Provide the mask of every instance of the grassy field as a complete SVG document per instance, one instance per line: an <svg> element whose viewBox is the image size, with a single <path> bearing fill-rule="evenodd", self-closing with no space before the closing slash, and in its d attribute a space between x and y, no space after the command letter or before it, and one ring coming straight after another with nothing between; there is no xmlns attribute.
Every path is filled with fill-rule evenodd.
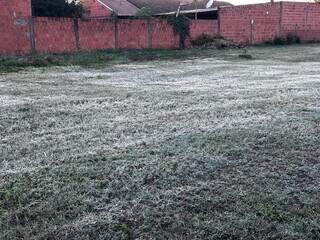
<svg viewBox="0 0 320 240"><path fill-rule="evenodd" d="M7 73L21 71L28 67L37 67L70 66L79 66L93 68L103 68L107 66L118 64L125 64L135 62L163 60L170 60L192 58L197 56L206 57L204 56L210 57L212 52L205 49L193 48L194 49L178 50L162 50L158 49L142 50L132 50L128 51L120 50L110 50L91 52L80 52L72 54L60 54L48 55L44 54L32 55L24 57L8 57L0 58L0 73Z"/></svg>
<svg viewBox="0 0 320 240"><path fill-rule="evenodd" d="M134 57L112 64L99 60L99 67L73 62L64 66L13 68L0 74L0 239L55 239L59 240L124 239L214 239L242 240L271 239L320 239L320 45L301 45L286 47L257 47L249 49L254 60L239 59L238 55L243 50L166 52L157 57L144 58L144 52L129 52ZM4 71L11 65L4 60ZM183 57L175 60L175 54Z"/></svg>

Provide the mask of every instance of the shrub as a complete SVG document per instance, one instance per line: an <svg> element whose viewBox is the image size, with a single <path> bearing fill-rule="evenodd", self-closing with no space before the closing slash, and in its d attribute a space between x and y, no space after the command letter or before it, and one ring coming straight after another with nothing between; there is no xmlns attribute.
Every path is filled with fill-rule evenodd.
<svg viewBox="0 0 320 240"><path fill-rule="evenodd" d="M180 48L184 48L185 46L185 41L188 36L190 36L190 27L191 23L190 19L183 15L179 15L178 17L174 16L169 16L167 20L168 20L168 22L172 27L174 31L175 32L179 34L180 40Z"/></svg>
<svg viewBox="0 0 320 240"><path fill-rule="evenodd" d="M299 44L301 43L300 38L296 35L292 33L289 33L287 36L286 41L287 39L287 44Z"/></svg>
<svg viewBox="0 0 320 240"><path fill-rule="evenodd" d="M54 0L56 1L48 0L32 0L32 4L33 14L34 16L43 17L80 17L82 16L84 12L84 8L80 3L79 1L73 0L69 1L61 0Z"/></svg>
<svg viewBox="0 0 320 240"><path fill-rule="evenodd" d="M278 37L278 36L274 38L272 42L273 45L285 45L286 43L286 39L282 37Z"/></svg>
<svg viewBox="0 0 320 240"><path fill-rule="evenodd" d="M274 37L271 41L267 41L266 44L275 45L284 45L297 44L301 43L301 41L299 37L295 34L293 33L289 33L286 37L282 37L278 36Z"/></svg>
<svg viewBox="0 0 320 240"><path fill-rule="evenodd" d="M139 9L135 16L136 18L141 19L151 19L152 17L152 12L150 8L148 7L141 7L143 8Z"/></svg>
<svg viewBox="0 0 320 240"><path fill-rule="evenodd" d="M193 46L204 46L213 42L214 42L214 38L207 34L204 33L200 35L200 36L193 40L191 42Z"/></svg>

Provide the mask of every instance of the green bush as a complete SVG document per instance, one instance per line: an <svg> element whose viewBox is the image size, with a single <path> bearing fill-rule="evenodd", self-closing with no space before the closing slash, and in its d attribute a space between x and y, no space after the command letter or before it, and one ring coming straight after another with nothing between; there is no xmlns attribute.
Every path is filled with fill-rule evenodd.
<svg viewBox="0 0 320 240"><path fill-rule="evenodd" d="M300 44L301 42L300 38L295 34L293 33L289 33L286 37L282 37L278 36L274 37L271 41L267 41L266 44L275 45L285 45L296 44Z"/></svg>
<svg viewBox="0 0 320 240"><path fill-rule="evenodd" d="M79 1L73 0L69 1L63 0L32 0L32 6L33 14L34 16L43 17L81 17L85 11L84 8Z"/></svg>
<svg viewBox="0 0 320 240"><path fill-rule="evenodd" d="M190 36L190 28L191 22L189 18L183 15L179 15L178 17L174 16L169 16L167 20L168 20L168 22L172 27L174 31L175 32L179 34L180 40L180 48L184 48L185 46L185 41L188 36Z"/></svg>
<svg viewBox="0 0 320 240"><path fill-rule="evenodd" d="M135 16L138 19L151 19L152 17L152 12L150 8L148 7L142 7L142 8L138 10Z"/></svg>
<svg viewBox="0 0 320 240"><path fill-rule="evenodd" d="M292 33L289 33L286 38L287 44L300 44L301 42L300 38L296 35Z"/></svg>
<svg viewBox="0 0 320 240"><path fill-rule="evenodd" d="M272 44L275 45L285 45L286 43L286 39L281 37L275 37L273 40Z"/></svg>
<svg viewBox="0 0 320 240"><path fill-rule="evenodd" d="M200 36L193 40L191 42L193 46L204 46L213 42L214 42L214 38L207 34L204 33L200 35Z"/></svg>

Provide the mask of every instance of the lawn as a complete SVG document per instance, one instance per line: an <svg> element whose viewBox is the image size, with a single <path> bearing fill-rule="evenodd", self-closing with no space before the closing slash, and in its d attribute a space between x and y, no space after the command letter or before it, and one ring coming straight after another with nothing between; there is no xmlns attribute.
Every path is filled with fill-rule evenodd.
<svg viewBox="0 0 320 240"><path fill-rule="evenodd" d="M242 59L238 57L242 50L188 50L162 53L149 52L146 59L143 52L119 54L122 60L109 62L110 58L98 57L99 64L87 64L81 61L47 67L29 67L25 64L15 65L8 71L0 72L0 240L31 239L83 240L101 239L214 239L246 240L267 239L320 239L320 45L297 45L278 47L255 47L248 49L254 60ZM2 71L10 66L9 60L3 60ZM118 53L100 53L102 57ZM90 59L85 53L81 59Z"/></svg>

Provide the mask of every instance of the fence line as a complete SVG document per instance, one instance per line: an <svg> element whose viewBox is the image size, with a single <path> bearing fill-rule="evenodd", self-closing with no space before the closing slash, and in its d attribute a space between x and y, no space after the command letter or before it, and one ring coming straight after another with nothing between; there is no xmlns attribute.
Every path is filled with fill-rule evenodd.
<svg viewBox="0 0 320 240"><path fill-rule="evenodd" d="M33 52L46 53L72 52L81 50L120 49L134 49L157 48L170 49L179 47L179 37L165 19L154 18L150 20L128 19L120 19L116 21L109 19L87 19L51 18L39 17L35 18L25 17L14 17L9 15L0 17L0 55L29 54ZM285 37L289 34L296 34L303 42L314 41L320 41L320 4L285 2L219 8L218 20L193 20L190 31L192 40L204 33L213 36L220 36L238 43L247 44L254 44L263 43L277 37Z"/></svg>
<svg viewBox="0 0 320 240"><path fill-rule="evenodd" d="M157 48L173 49L179 47L179 36L173 30L171 26L165 19L152 19L148 20L126 19L122 19L115 21L108 19L88 19L84 20L80 19L35 17L28 19L29 39L31 48L29 52L48 53L53 52L57 53L62 52L72 52L82 50L121 49L134 49ZM211 20L198 20L192 22L190 32L193 39L205 33L214 37L218 34L217 21Z"/></svg>

